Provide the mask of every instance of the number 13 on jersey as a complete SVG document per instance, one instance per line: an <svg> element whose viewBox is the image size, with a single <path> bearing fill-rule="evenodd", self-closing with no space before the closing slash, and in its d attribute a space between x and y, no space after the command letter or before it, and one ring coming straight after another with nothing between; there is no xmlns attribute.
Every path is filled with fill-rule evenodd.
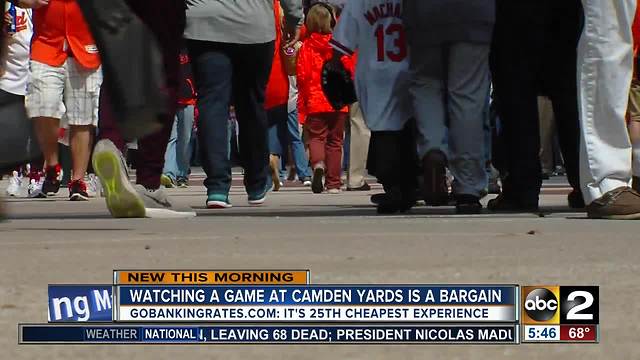
<svg viewBox="0 0 640 360"><path fill-rule="evenodd" d="M377 42L377 58L380 63L387 59L393 62L401 62L405 60L408 54L407 47L405 30L403 24L393 23L385 27L382 23L376 28L375 35Z"/></svg>

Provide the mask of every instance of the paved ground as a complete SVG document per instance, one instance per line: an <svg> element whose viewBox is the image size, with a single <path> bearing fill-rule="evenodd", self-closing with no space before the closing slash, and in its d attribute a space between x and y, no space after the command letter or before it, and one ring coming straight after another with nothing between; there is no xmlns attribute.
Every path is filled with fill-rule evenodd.
<svg viewBox="0 0 640 360"><path fill-rule="evenodd" d="M10 199L11 220L0 225L0 359L246 359L250 358L285 359L549 359L640 359L640 306L637 299L640 294L640 222L591 221L565 207L566 187L558 180L544 186L543 214L454 216L451 208L436 209L418 208L409 216L378 217L368 201L370 193L344 193L340 195L313 195L305 188L289 187L269 197L267 206L249 209L241 187L234 187L232 195L234 209L220 212L203 209L203 187L194 186L185 190L170 190L176 201L196 207L199 217L187 220L116 220L109 217L102 200L97 199L84 203L69 203L64 197L42 200ZM17 322L43 322L46 318L46 287L48 283L110 283L113 268L310 268L314 283L446 283L599 284L603 343L596 345L531 345L515 347L481 346L371 346L189 346L167 347L118 346L108 347L78 346L17 346Z"/></svg>

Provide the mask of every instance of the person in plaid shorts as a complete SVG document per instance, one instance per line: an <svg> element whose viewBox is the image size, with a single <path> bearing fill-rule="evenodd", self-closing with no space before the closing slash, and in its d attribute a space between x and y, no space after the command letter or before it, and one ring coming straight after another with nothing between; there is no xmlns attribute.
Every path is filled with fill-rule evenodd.
<svg viewBox="0 0 640 360"><path fill-rule="evenodd" d="M69 140L72 158L72 172L69 184L69 200L88 200L87 187L83 179L86 173L91 151L94 131L97 124L99 91L102 82L101 63L97 47L80 10L75 0L50 0L47 5L34 10L34 31L30 63L32 79L28 87L26 106L29 117L33 119L36 132L45 159L45 179L42 190L44 194L51 195L56 194L60 187L61 168L58 156L58 130L63 120L68 123L70 131Z"/></svg>

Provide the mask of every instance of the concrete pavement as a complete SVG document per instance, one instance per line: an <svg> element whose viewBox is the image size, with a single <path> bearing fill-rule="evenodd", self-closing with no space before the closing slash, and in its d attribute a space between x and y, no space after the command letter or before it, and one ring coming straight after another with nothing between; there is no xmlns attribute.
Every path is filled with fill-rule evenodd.
<svg viewBox="0 0 640 360"><path fill-rule="evenodd" d="M369 195L376 192L362 193L345 192L339 195L312 195L309 189L295 186L270 195L264 208L249 208L242 188L234 186L231 198L234 209L218 211L204 209L204 187L170 190L174 200L197 209L198 217L186 220L111 219L101 198L82 203L66 202L66 189L59 197L44 200L10 199L11 220L0 225L0 359L249 359L511 359L640 359L640 307L637 298L640 293L640 222L593 221L566 208L566 185L557 180L544 187L543 214L455 216L452 208L416 208L411 215L380 217L369 203ZM310 268L313 283L516 283L523 284L600 285L600 301L602 340L600 345L523 345L516 347L480 346L274 346L17 346L17 323L46 321L46 286L50 283L110 283L113 268L253 268Z"/></svg>

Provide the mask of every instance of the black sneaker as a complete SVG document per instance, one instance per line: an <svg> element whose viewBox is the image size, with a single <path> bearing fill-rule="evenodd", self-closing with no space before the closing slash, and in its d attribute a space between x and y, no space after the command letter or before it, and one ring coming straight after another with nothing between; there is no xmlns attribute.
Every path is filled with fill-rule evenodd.
<svg viewBox="0 0 640 360"><path fill-rule="evenodd" d="M476 196L464 194L460 194L455 196L456 200L456 214L481 214L483 206L480 202L480 198Z"/></svg>
<svg viewBox="0 0 640 360"><path fill-rule="evenodd" d="M492 212L505 213L535 212L539 210L537 202L524 201L524 200L509 197L502 193L496 198L489 201L487 208Z"/></svg>
<svg viewBox="0 0 640 360"><path fill-rule="evenodd" d="M176 183L178 188L187 188L189 185L189 180L186 178L181 177L179 178L178 178Z"/></svg>
<svg viewBox="0 0 640 360"><path fill-rule="evenodd" d="M422 162L423 164L424 177L423 192L425 203L429 206L447 206L449 198L448 189L446 181L446 165L447 163L446 156L441 150L430 150L424 157Z"/></svg>
<svg viewBox="0 0 640 360"><path fill-rule="evenodd" d="M58 163L57 165L47 167L45 171L45 178L42 187L42 191L45 195L50 196L56 195L59 191L61 184L60 177L61 179L61 167Z"/></svg>
<svg viewBox="0 0 640 360"><path fill-rule="evenodd" d="M569 206L573 209L584 209L586 206L582 193L580 190L573 190L572 192L568 194L568 202Z"/></svg>
<svg viewBox="0 0 640 360"><path fill-rule="evenodd" d="M371 203L375 205L379 205L381 201L383 201L386 196L386 194L384 193L377 193L379 194L375 194L371 195L370 200Z"/></svg>
<svg viewBox="0 0 640 360"><path fill-rule="evenodd" d="M89 201L89 196L87 191L87 187L86 183L82 180L74 180L69 182L68 186L69 192L69 201Z"/></svg>
<svg viewBox="0 0 640 360"><path fill-rule="evenodd" d="M319 168L314 169L311 187L313 193L318 194L322 193L324 189L324 169L321 167L317 167Z"/></svg>
<svg viewBox="0 0 640 360"><path fill-rule="evenodd" d="M403 193L400 189L395 188L388 192L382 195L379 199L377 210L378 214L389 215L399 213L404 213L409 211L415 204L415 199L413 196L409 196L407 193Z"/></svg>

